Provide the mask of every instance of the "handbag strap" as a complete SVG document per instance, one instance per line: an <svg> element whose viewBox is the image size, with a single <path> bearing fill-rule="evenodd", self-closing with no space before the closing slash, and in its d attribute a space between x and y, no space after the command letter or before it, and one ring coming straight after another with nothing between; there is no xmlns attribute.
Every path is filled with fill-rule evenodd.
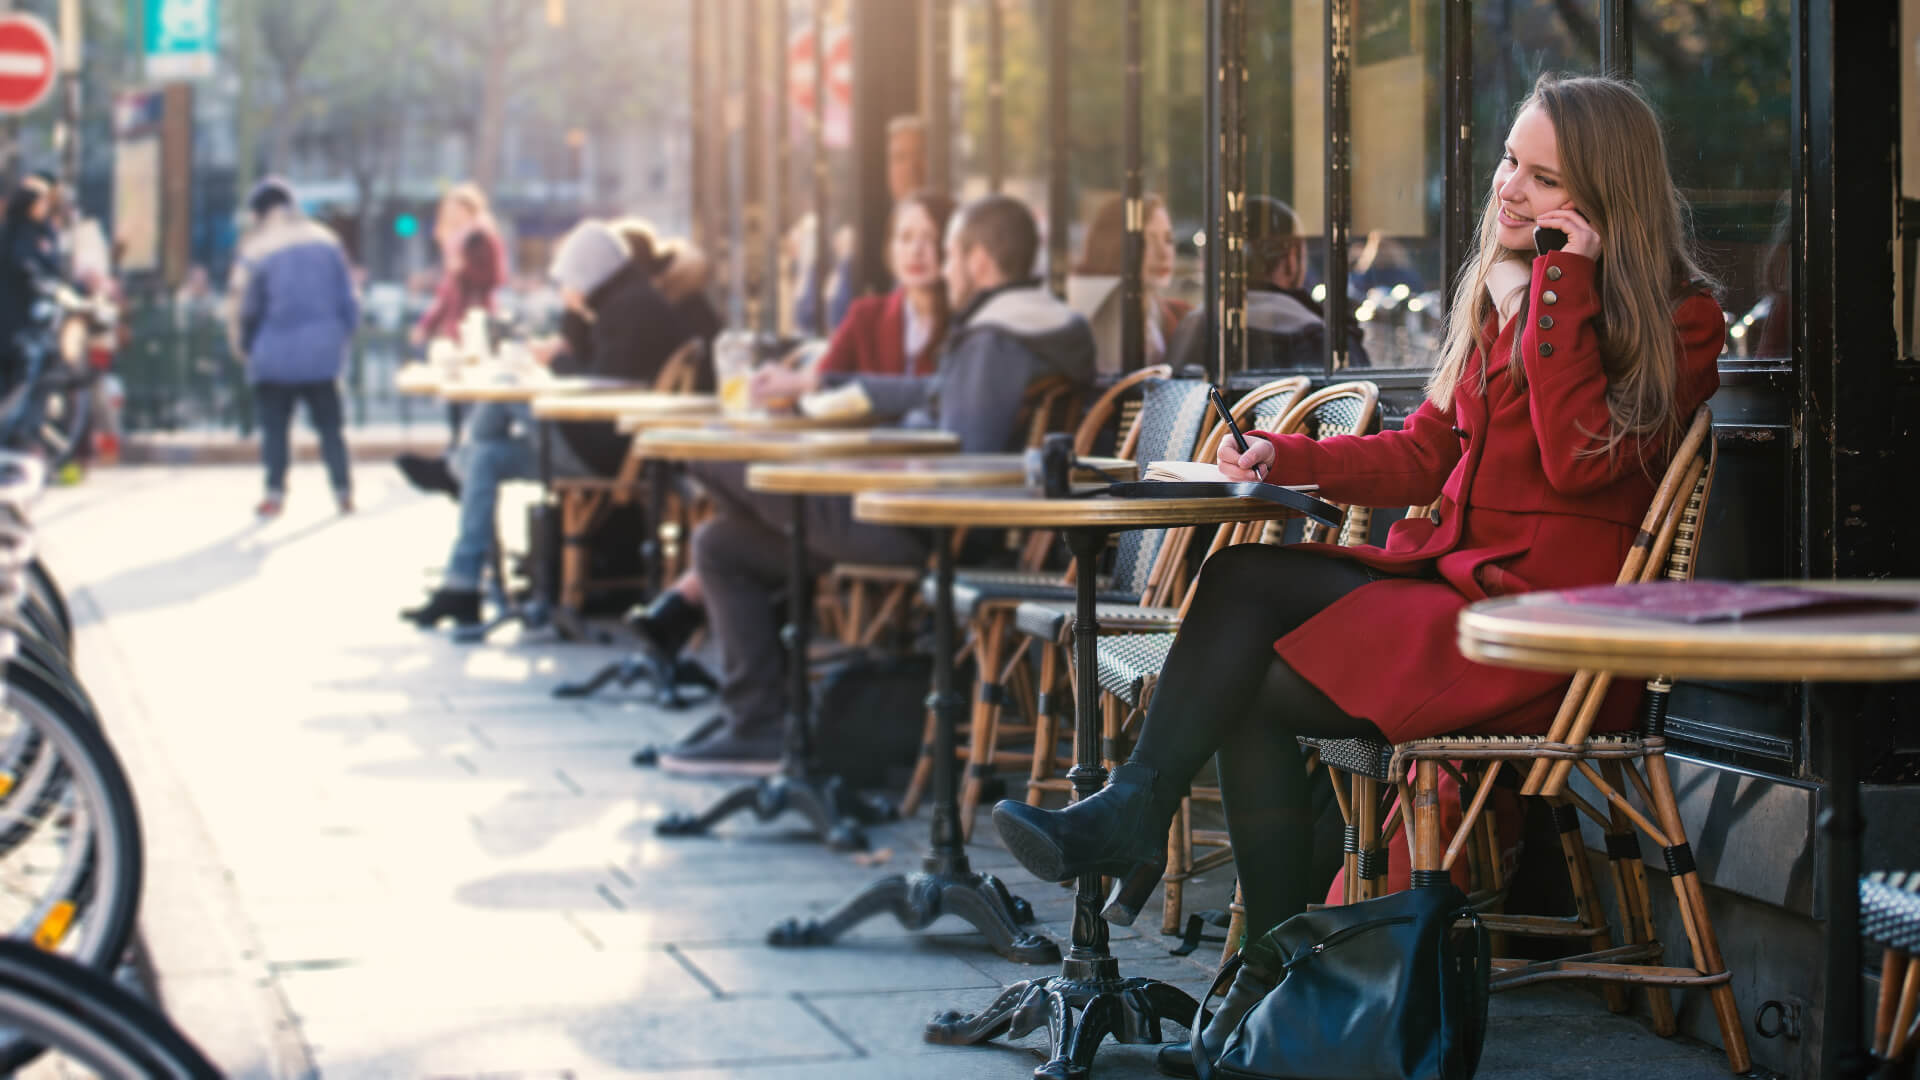
<svg viewBox="0 0 1920 1080"><path fill-rule="evenodd" d="M1204 1036L1209 1002L1219 995L1223 994L1244 962L1242 953L1236 953L1219 972L1204 998L1200 1002L1190 1032L1189 1046L1191 1062L1199 1080L1212 1080L1213 1066L1204 1042Z"/></svg>

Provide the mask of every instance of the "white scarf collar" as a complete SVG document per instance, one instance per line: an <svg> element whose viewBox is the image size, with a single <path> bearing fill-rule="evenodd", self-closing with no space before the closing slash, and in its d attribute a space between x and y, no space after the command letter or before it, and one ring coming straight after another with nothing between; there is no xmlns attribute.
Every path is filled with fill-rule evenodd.
<svg viewBox="0 0 1920 1080"><path fill-rule="evenodd" d="M1513 316L1526 296L1531 284L1531 268L1528 262L1514 259L1501 259L1489 269L1486 279L1486 285L1490 299L1498 313L1499 326L1503 327Z"/></svg>

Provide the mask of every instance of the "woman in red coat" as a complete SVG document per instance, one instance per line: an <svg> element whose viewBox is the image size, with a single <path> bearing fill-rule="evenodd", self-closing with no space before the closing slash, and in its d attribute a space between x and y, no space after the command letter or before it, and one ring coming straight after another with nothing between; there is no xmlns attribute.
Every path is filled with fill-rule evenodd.
<svg viewBox="0 0 1920 1080"><path fill-rule="evenodd" d="M942 275L942 242L955 204L949 198L924 191L904 197L892 210L888 264L899 285L885 296L868 296L854 301L815 369L818 374L932 374L936 369L949 315Z"/></svg>
<svg viewBox="0 0 1920 1080"><path fill-rule="evenodd" d="M931 375L936 369L948 322L947 294L942 274L944 237L955 203L943 194L920 192L903 197L892 209L888 264L899 284L890 294L856 300L813 369L798 372L775 365L756 372L749 392L757 404L786 403L817 389L826 373ZM641 646L656 664L670 668L691 637L704 624L704 599L698 576L689 569L645 608L627 619ZM692 732L696 738L713 730L710 724Z"/></svg>
<svg viewBox="0 0 1920 1080"><path fill-rule="evenodd" d="M870 296L854 301L826 349L809 370L796 371L773 365L756 372L749 392L756 405L784 405L819 388L826 375L929 375L936 371L950 316L942 271L944 234L955 207L950 198L933 192L917 192L903 197L892 209L887 263L899 285L885 296Z"/></svg>
<svg viewBox="0 0 1920 1080"><path fill-rule="evenodd" d="M1091 871L1119 878L1105 916L1130 923L1161 874L1168 824L1193 775L1215 753L1253 939L1302 909L1326 884L1306 879L1312 832L1298 735L1405 740L1454 732L1539 733L1549 726L1566 678L1475 665L1455 647L1455 617L1466 604L1491 596L1611 582L1628 552L1677 432L1714 391L1726 323L1697 266L1653 111L1627 84L1600 78L1542 77L1514 120L1481 222L1477 257L1464 270L1427 400L1397 432L1322 440L1260 433L1243 455L1223 444L1219 465L1231 478L1317 484L1327 499L1378 508L1439 502L1438 516L1395 523L1384 547L1238 546L1207 563L1133 753L1100 794L1057 813L1002 801L993 816L1008 849L1042 880L1063 880ZM1565 249L1534 257L1535 226L1566 232ZM1596 731L1628 725L1631 690L1602 713Z"/></svg>

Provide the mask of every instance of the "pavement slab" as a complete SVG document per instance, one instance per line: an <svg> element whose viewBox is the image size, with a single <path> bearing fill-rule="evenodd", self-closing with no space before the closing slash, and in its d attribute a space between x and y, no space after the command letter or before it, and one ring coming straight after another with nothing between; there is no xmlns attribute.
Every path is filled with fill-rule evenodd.
<svg viewBox="0 0 1920 1080"><path fill-rule="evenodd" d="M1039 1062L1044 1036L962 1049L926 1044L920 1032L935 1011L984 1007L1005 985L1052 972L1002 959L957 918L914 933L882 914L828 947L777 950L764 944L767 927L790 917L817 918L880 877L917 871L927 843L927 816L871 827L868 853L829 852L793 814L765 823L740 815L703 838L658 838L652 827L667 812L703 809L729 787L631 767L634 748L674 738L709 715L707 706L666 712L635 691L563 702L550 691L621 657L620 644L566 644L512 627L473 647L400 623L395 611L419 599L452 538L454 504L409 491L390 468L359 465L356 514L337 517L317 467L296 466L286 515L266 524L250 518L260 476L246 466L150 466L97 471L80 486L50 492L37 509L46 559L66 588L80 627L76 655L138 791L150 856L141 931L165 1008L235 1077L265 1080L619 1080L1022 1079ZM1482 1078L1580 1080L1632 1069L1638 1080L1716 1075L1725 1064L1709 1047L1654 1037L1639 1018L1610 1016L1594 993L1553 986L1497 997ZM1126 975L1154 975L1197 995L1217 962L1218 944L1175 958L1155 907L1110 935ZM969 856L1035 906L1035 931L1064 940L1073 909L1070 891L1026 877L980 817ZM1154 1077L1153 1048L1107 1045L1096 1062L1101 1079ZM1189 883L1188 911L1227 906L1231 870ZM520 518L509 506L500 519L512 545Z"/></svg>

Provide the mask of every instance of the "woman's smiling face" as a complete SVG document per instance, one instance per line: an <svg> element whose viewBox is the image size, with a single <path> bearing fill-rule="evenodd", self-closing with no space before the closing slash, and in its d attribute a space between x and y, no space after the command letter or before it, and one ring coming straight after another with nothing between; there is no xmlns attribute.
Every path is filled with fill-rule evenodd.
<svg viewBox="0 0 1920 1080"><path fill-rule="evenodd" d="M1498 206L1499 243L1505 248L1532 252L1534 219L1549 211L1569 207L1573 201L1563 182L1555 130L1544 108L1528 107L1515 119L1493 180L1493 196Z"/></svg>

